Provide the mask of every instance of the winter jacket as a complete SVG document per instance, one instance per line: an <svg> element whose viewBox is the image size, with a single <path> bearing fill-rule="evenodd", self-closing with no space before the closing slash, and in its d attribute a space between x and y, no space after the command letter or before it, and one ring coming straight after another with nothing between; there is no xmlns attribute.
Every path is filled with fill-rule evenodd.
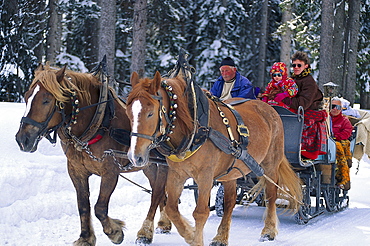
<svg viewBox="0 0 370 246"><path fill-rule="evenodd" d="M298 87L298 92L296 96L291 98L289 97L285 98L282 100L285 104L291 108L296 109L301 105L306 111L307 109L318 110L320 107L323 99L323 95L313 77L309 73L309 75L301 77L293 77Z"/></svg>
<svg viewBox="0 0 370 246"><path fill-rule="evenodd" d="M336 116L332 116L331 114L331 118L332 132L334 136L336 141L346 140L351 136L353 127L352 126L348 118L346 117L341 113Z"/></svg>
<svg viewBox="0 0 370 246"><path fill-rule="evenodd" d="M277 94L283 93L282 95L285 97L293 97L297 95L298 91L298 87L293 79L288 77L287 69L285 63L281 62L277 62L272 65L270 72L270 75L272 79L268 84L266 88L264 93L262 95L262 100L266 102L271 105L275 105L280 106L287 108L288 108L286 104L279 100L277 102L275 99ZM275 81L273 77L274 73L281 73L282 77L283 78L279 81Z"/></svg>
<svg viewBox="0 0 370 246"><path fill-rule="evenodd" d="M255 93L254 92L254 88L252 84L247 78L243 76L237 71L236 73L234 86L231 91L231 96L234 97L239 97L252 99L256 99ZM219 97L220 97L222 92L225 81L221 75L216 81L212 87L210 91L212 95Z"/></svg>

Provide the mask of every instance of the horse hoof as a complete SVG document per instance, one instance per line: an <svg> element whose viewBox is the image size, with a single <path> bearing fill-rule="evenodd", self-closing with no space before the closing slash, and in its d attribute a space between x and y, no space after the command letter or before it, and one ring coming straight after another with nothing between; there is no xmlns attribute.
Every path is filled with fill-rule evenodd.
<svg viewBox="0 0 370 246"><path fill-rule="evenodd" d="M120 230L121 231L116 231L116 232L109 235L108 236L112 243L117 244L121 244L123 241L124 237L124 233Z"/></svg>
<svg viewBox="0 0 370 246"><path fill-rule="evenodd" d="M214 241L210 243L210 246L227 246L227 244L215 241Z"/></svg>
<svg viewBox="0 0 370 246"><path fill-rule="evenodd" d="M265 234L261 236L259 240L260 242L269 241L273 241L274 239L274 237L273 237L268 234Z"/></svg>
<svg viewBox="0 0 370 246"><path fill-rule="evenodd" d="M159 228L161 227L157 227L155 230L155 233L158 234L169 234L171 230L171 228L163 227Z"/></svg>
<svg viewBox="0 0 370 246"><path fill-rule="evenodd" d="M149 245L152 243L152 239L151 239L144 237L140 237L136 239L135 244L142 246Z"/></svg>
<svg viewBox="0 0 370 246"><path fill-rule="evenodd" d="M80 238L73 243L73 246L95 246L96 244L96 237L94 236L92 236L88 239Z"/></svg>

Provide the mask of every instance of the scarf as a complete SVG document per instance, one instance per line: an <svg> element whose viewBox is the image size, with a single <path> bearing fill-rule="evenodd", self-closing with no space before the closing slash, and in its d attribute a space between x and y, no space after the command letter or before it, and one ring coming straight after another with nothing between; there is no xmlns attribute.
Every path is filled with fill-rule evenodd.
<svg viewBox="0 0 370 246"><path fill-rule="evenodd" d="M292 77L294 78L300 78L305 77L309 75L310 75L311 71L311 68L309 67L305 69L298 75L295 75L293 72Z"/></svg>

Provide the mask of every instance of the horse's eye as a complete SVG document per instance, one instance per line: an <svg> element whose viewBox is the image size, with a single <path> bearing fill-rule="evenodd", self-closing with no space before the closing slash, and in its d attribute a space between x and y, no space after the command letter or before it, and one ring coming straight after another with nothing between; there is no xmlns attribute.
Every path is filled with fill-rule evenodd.
<svg viewBox="0 0 370 246"><path fill-rule="evenodd" d="M149 118L153 116L153 113L151 111L148 115L148 119Z"/></svg>
<svg viewBox="0 0 370 246"><path fill-rule="evenodd" d="M44 99L42 103L44 105L51 103L50 102L50 100L48 99Z"/></svg>

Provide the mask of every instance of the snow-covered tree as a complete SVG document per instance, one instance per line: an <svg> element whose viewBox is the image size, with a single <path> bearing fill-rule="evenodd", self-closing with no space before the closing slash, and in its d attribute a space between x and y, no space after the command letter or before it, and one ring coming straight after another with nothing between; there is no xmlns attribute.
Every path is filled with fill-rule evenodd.
<svg viewBox="0 0 370 246"><path fill-rule="evenodd" d="M40 52L39 48L43 43L36 38L42 36L42 28L43 24L40 17L45 14L45 10L39 6L45 6L44 2L40 0L29 1L25 0L14 0L12 1L2 1L0 10L1 14L0 33L1 36L0 41L1 52L0 57L0 101L13 101L18 102L22 100L23 95L31 81L33 76L33 72L36 67L38 59L34 51Z"/></svg>

